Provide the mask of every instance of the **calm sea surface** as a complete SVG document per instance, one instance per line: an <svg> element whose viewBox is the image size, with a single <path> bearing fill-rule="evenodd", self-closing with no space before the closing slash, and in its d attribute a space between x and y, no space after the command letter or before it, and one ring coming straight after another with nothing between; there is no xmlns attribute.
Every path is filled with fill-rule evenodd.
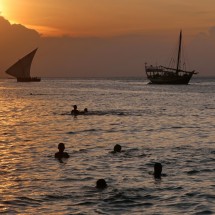
<svg viewBox="0 0 215 215"><path fill-rule="evenodd" d="M215 79L195 78L186 86L165 86L147 85L146 79L90 79L86 80L54 79L44 79L39 83L18 83L14 80L0 80L0 207L0 212L7 214L142 214L215 214ZM54 157L59 142L65 143L66 151L70 154L70 158L59 163ZM151 174L155 162L161 162L163 166L163 172L168 176L156 181ZM89 111L88 115L71 116L70 112L74 104L78 105L78 109L83 110L86 106ZM98 178L105 178L109 186L104 190L96 190L95 183ZM111 153L115 144L121 144L123 151L118 154Z"/></svg>

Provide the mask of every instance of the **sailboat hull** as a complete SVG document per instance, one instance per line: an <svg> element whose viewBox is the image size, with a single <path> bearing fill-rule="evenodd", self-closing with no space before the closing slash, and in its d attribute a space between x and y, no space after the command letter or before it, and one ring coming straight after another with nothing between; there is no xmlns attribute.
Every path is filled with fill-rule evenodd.
<svg viewBox="0 0 215 215"><path fill-rule="evenodd" d="M179 76L176 75L175 77L162 76L158 77L154 76L155 77L151 76L148 76L149 81L150 79L150 84L161 84L178 85L187 85L192 77L192 73L191 75Z"/></svg>
<svg viewBox="0 0 215 215"><path fill-rule="evenodd" d="M195 71L189 72L191 71L187 71L179 70L179 72L175 72L177 71L171 68L166 68L161 66L157 67L149 66L145 66L146 73L147 77L150 81L150 84L167 84L178 85L182 84L183 85L187 85L194 74L196 74Z"/></svg>
<svg viewBox="0 0 215 215"><path fill-rule="evenodd" d="M154 79L150 79L149 85L150 84L158 84L163 85L161 84L170 85L185 85L189 84L189 80L164 80Z"/></svg>
<svg viewBox="0 0 215 215"><path fill-rule="evenodd" d="M35 77L27 77L29 78L23 77L19 77L18 79L17 77L17 82L40 82L41 80L41 78Z"/></svg>

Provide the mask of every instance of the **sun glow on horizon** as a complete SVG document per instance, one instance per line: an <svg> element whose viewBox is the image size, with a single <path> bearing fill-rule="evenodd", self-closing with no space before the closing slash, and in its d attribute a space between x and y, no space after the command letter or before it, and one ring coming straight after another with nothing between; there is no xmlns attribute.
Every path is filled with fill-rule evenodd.
<svg viewBox="0 0 215 215"><path fill-rule="evenodd" d="M1 0L0 1L0 16L4 15L3 14L4 9L4 5L1 1Z"/></svg>
<svg viewBox="0 0 215 215"><path fill-rule="evenodd" d="M2 16L12 24L18 23L20 22L12 19L11 18L8 8L10 8L11 5L9 5L11 4L3 0L0 0L0 16Z"/></svg>
<svg viewBox="0 0 215 215"><path fill-rule="evenodd" d="M62 32L61 29L51 27L47 26L33 25L25 25L27 28L35 30L43 37L59 37L64 35L67 36L65 35L71 36L75 36L75 34L70 32Z"/></svg>
<svg viewBox="0 0 215 215"><path fill-rule="evenodd" d="M112 0L106 0L102 2L99 0L87 0L77 1L61 0L60 2L51 0L21 0L17 1L13 0L0 0L0 15L5 17L11 24L20 24L35 30L43 36L84 36L95 36L102 37L115 36L127 34L141 34L146 32L163 31L169 31L181 28L185 29L190 29L190 31L197 32L195 29L204 30L213 25L215 18L213 11L211 10L212 6L209 4L211 0L205 0L204 4L200 2L192 4L197 1L191 0L188 2L184 0L178 1L167 0L164 2L161 0L154 1L142 0L120 0L116 1Z"/></svg>

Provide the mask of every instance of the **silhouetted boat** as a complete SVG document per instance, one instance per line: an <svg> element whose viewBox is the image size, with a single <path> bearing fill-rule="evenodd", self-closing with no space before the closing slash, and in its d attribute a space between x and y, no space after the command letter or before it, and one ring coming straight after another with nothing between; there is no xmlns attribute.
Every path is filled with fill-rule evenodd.
<svg viewBox="0 0 215 215"><path fill-rule="evenodd" d="M180 31L179 42L177 57L177 63L176 68L160 66L147 66L147 64L145 64L145 69L147 77L150 81L150 84L175 84L173 85L182 84L188 84L193 75L193 74L197 74L194 70L192 71L188 71L181 69L181 65L180 67L181 61L181 55L182 35L182 31Z"/></svg>
<svg viewBox="0 0 215 215"><path fill-rule="evenodd" d="M19 60L8 69L7 68L6 73L16 78L17 80L17 82L40 82L41 80L41 78L37 77L32 77L30 76L30 72L32 61L37 50L36 48L35 50L34 50Z"/></svg>

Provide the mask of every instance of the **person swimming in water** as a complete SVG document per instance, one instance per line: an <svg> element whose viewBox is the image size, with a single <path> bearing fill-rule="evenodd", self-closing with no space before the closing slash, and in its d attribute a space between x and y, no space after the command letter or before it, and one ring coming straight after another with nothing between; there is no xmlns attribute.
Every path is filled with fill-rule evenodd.
<svg viewBox="0 0 215 215"><path fill-rule="evenodd" d="M68 153L63 151L65 150L65 146L64 143L59 143L58 146L59 152L56 152L55 154L55 158L61 159L62 158L69 158L70 157Z"/></svg>
<svg viewBox="0 0 215 215"><path fill-rule="evenodd" d="M71 112L72 115L78 115L79 113L79 111L77 109L77 105L73 105L73 109L74 108Z"/></svg>
<svg viewBox="0 0 215 215"><path fill-rule="evenodd" d="M154 178L159 179L161 179L162 173L162 164L160 163L155 163L154 166L154 174L153 172Z"/></svg>
<svg viewBox="0 0 215 215"><path fill-rule="evenodd" d="M121 145L117 144L114 146L114 153L121 152Z"/></svg>
<svg viewBox="0 0 215 215"><path fill-rule="evenodd" d="M88 109L86 108L85 107L84 111L80 111L79 114L82 115L87 114L88 113Z"/></svg>
<svg viewBox="0 0 215 215"><path fill-rule="evenodd" d="M96 188L101 189L105 189L107 186L107 184L105 180L103 179L98 179L96 183Z"/></svg>

